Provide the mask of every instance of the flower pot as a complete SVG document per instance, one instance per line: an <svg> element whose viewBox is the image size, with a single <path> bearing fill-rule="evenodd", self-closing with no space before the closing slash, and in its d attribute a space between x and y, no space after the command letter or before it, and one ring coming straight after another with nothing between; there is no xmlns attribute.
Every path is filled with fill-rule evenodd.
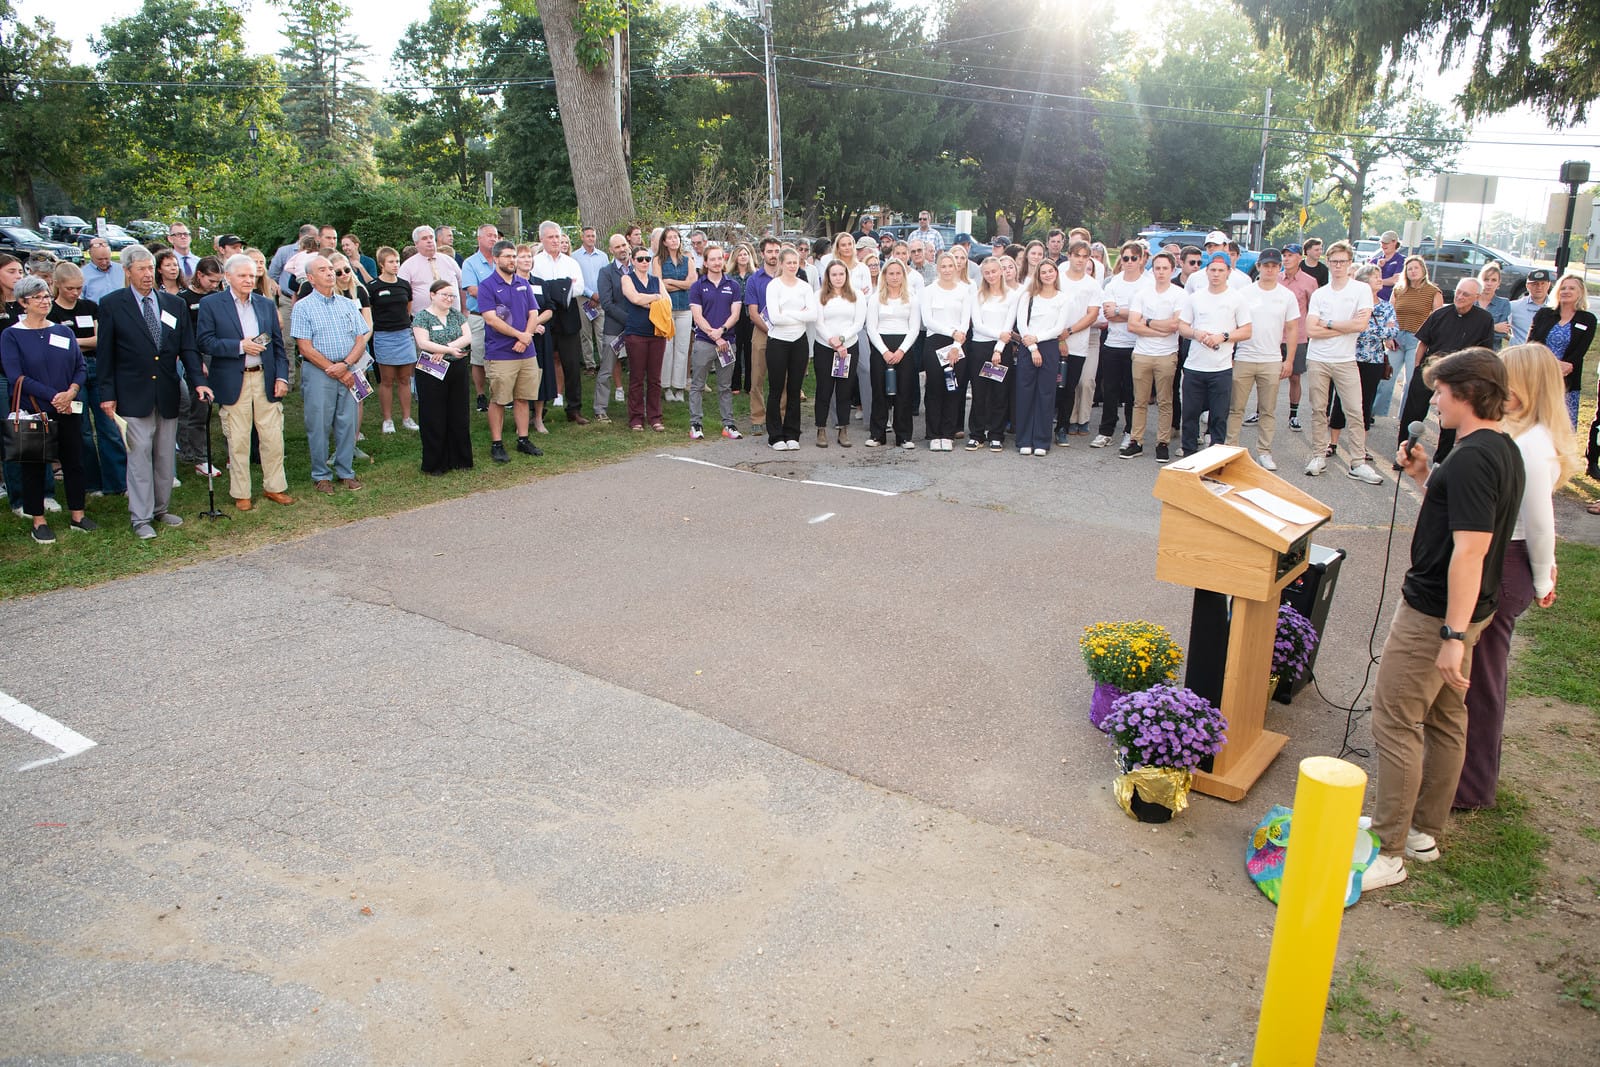
<svg viewBox="0 0 1600 1067"><path fill-rule="evenodd" d="M1089 720L1093 726L1099 729L1106 716L1110 713L1113 703L1119 698L1124 695L1124 691L1117 686L1106 683L1097 683L1092 695L1089 716Z"/></svg>
<svg viewBox="0 0 1600 1067"><path fill-rule="evenodd" d="M1119 804L1126 813L1140 822L1164 823L1187 808L1192 781L1192 772L1176 768L1139 766L1125 769L1114 782L1114 792Z"/></svg>

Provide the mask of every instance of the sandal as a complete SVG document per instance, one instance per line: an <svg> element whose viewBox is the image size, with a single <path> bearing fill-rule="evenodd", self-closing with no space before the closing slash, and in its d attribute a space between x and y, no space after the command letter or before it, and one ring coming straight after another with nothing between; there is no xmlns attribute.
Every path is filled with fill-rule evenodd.
<svg viewBox="0 0 1600 1067"><path fill-rule="evenodd" d="M1596 500L1596 501L1589 503L1586 508L1587 513L1594 515L1600 515L1600 500Z"/></svg>
<svg viewBox="0 0 1600 1067"><path fill-rule="evenodd" d="M651 424L651 429L655 432L665 432L665 428L664 424L659 422Z"/></svg>

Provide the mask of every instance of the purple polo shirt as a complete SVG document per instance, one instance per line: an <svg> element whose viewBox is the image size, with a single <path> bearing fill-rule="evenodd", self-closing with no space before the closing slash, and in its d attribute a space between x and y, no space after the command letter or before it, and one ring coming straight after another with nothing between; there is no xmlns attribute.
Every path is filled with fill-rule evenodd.
<svg viewBox="0 0 1600 1067"><path fill-rule="evenodd" d="M528 279L514 274L512 281L506 282L497 271L479 283L477 302L480 311L494 311L507 325L519 330L527 328L531 318L539 309L539 304ZM486 325L485 332L485 360L510 360L530 358L536 355L533 345L520 354L514 350L516 340Z"/></svg>
<svg viewBox="0 0 1600 1067"><path fill-rule="evenodd" d="M1403 251L1397 247L1395 253L1385 259L1381 250L1371 258L1370 262L1380 265L1380 273L1383 278L1397 280L1403 271L1405 258ZM1377 299L1387 301L1391 299L1393 286L1392 282L1383 286L1378 290Z"/></svg>
<svg viewBox="0 0 1600 1067"><path fill-rule="evenodd" d="M734 304L740 302L742 294L739 282L724 273L719 283L713 284L707 276L703 276L689 287L689 302L691 306L700 306L703 318L710 326L717 327L727 321ZM695 338L709 344L715 343L697 325L693 332Z"/></svg>
<svg viewBox="0 0 1600 1067"><path fill-rule="evenodd" d="M767 313L766 302L766 294L773 277L765 271L764 266L753 273L744 285L744 298L743 302L746 308L756 308L764 321Z"/></svg>

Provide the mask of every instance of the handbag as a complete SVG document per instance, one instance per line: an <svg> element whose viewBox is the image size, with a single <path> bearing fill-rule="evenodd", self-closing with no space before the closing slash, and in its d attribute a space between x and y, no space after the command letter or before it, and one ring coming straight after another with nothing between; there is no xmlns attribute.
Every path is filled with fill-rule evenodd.
<svg viewBox="0 0 1600 1067"><path fill-rule="evenodd" d="M655 336L670 339L674 337L675 331L672 306L670 298L665 296L651 303L649 310L649 316L655 332Z"/></svg>
<svg viewBox="0 0 1600 1067"><path fill-rule="evenodd" d="M4 420L4 452L7 459L14 462L43 463L54 462L58 457L58 423L50 419L48 413L41 412L31 418L21 411L21 402L23 377L19 376L14 385L11 409Z"/></svg>

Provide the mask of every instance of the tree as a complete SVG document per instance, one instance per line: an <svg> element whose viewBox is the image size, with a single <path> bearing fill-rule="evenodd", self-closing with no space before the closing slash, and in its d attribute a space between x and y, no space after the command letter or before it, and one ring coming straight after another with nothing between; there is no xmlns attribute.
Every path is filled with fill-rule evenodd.
<svg viewBox="0 0 1600 1067"><path fill-rule="evenodd" d="M1316 82L1331 81L1333 90L1321 96L1316 117L1323 124L1347 120L1391 88L1397 73L1420 62L1423 52L1439 42L1439 73L1469 66L1473 74L1457 101L1466 116L1475 117L1525 104L1542 109L1553 125L1583 121L1590 105L1600 94L1600 0L1401 0L1238 0L1264 45L1271 43L1287 52L1290 64Z"/></svg>
<svg viewBox="0 0 1600 1067"><path fill-rule="evenodd" d="M55 35L53 25L39 17L27 25L17 17L10 0L0 0L0 161L0 189L15 196L24 227L36 227L40 213L35 183L48 179L74 190L82 188L81 176L102 132L100 95L91 69L68 63L69 44Z"/></svg>
<svg viewBox="0 0 1600 1067"><path fill-rule="evenodd" d="M521 206L528 213L537 212L537 218L571 216L577 207L570 164L564 147L561 120L542 26L537 16L509 15L484 26L485 80L502 88L503 104L496 115L491 147L497 201Z"/></svg>
<svg viewBox="0 0 1600 1067"><path fill-rule="evenodd" d="M179 207L196 220L217 206L217 192L234 171L284 167L298 156L293 143L282 130L278 98L280 86L273 59L246 54L242 38L243 16L219 0L145 0L139 13L108 23L91 43L101 57L99 68L102 81L119 86L105 111L110 146L91 186L98 203L124 212L163 215ZM253 120L258 126L259 142L252 143L246 130Z"/></svg>
<svg viewBox="0 0 1600 1067"><path fill-rule="evenodd" d="M431 0L428 20L409 24L392 57L401 83L384 103L400 126L393 137L380 143L377 152L384 173L397 176L427 176L442 182L454 182L464 190L479 183L489 155L487 141L494 110L492 96L479 94L479 88L491 93L494 87L480 80L483 57L480 26L472 20L472 0Z"/></svg>
<svg viewBox="0 0 1600 1067"><path fill-rule="evenodd" d="M1096 118L1102 111L1089 92L1099 80L1108 55L1121 51L1126 42L1106 29L1112 21L1111 4L1100 0L1079 10L1069 20L1031 0L953 0L940 34L951 43L941 50L951 60L952 108L964 111L954 147L974 173L972 183L992 234L1000 229L1000 219L1021 219L1028 201L1038 202L1057 218L1077 224L1098 208L1103 194L1106 162Z"/></svg>
<svg viewBox="0 0 1600 1067"><path fill-rule="evenodd" d="M377 93L360 82L359 67L370 51L348 28L351 9L337 0L270 0L285 15L281 29L288 43L279 53L285 82L282 98L285 125L308 157L319 159L362 160L370 159L370 120L377 106Z"/></svg>
<svg viewBox="0 0 1600 1067"><path fill-rule="evenodd" d="M1466 131L1455 124L1446 109L1431 101L1419 98L1406 103L1380 99L1369 104L1358 118L1353 129L1334 134L1312 134L1303 156L1332 180L1334 201L1348 219L1348 238L1353 241L1362 237L1364 204L1373 182L1373 168L1384 162L1401 163L1408 179L1402 193L1410 196L1415 178L1448 168L1465 142Z"/></svg>

